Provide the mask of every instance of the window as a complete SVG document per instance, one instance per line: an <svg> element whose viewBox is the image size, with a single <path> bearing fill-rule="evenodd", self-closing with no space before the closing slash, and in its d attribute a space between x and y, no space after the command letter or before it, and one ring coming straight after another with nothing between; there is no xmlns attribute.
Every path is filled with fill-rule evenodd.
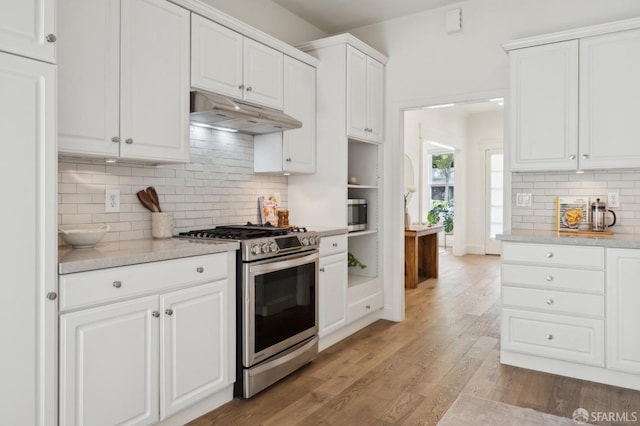
<svg viewBox="0 0 640 426"><path fill-rule="evenodd" d="M431 155L431 169L430 173L431 181L430 187L431 189L430 200L449 201L454 200L454 183L455 179L454 154L450 153L445 154Z"/></svg>

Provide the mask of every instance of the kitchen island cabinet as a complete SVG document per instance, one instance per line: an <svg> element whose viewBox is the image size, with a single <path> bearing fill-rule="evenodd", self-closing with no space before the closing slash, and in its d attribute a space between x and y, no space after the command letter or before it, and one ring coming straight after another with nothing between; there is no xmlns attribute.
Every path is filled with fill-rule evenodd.
<svg viewBox="0 0 640 426"><path fill-rule="evenodd" d="M610 169L640 167L640 147L633 138L640 130L640 125L633 111L640 93L640 83L637 76L640 71L640 18L600 25L513 41L502 46L509 52L510 76L511 168L515 171Z"/></svg>
<svg viewBox="0 0 640 426"><path fill-rule="evenodd" d="M235 378L235 251L60 275L60 423L65 425L138 424L182 424L231 400Z"/></svg>
<svg viewBox="0 0 640 426"><path fill-rule="evenodd" d="M58 106L59 122L59 153L64 154L158 163L189 161L189 78L190 14L187 10L162 0L103 0L86 2L59 0L58 14L60 25L58 56L60 97Z"/></svg>
<svg viewBox="0 0 640 426"><path fill-rule="evenodd" d="M640 390L640 338L635 327L640 318L636 305L639 294L636 277L640 274L640 239L634 235L615 235L608 237L585 237L538 231L513 231L497 237L502 241L502 300L501 363L587 380Z"/></svg>

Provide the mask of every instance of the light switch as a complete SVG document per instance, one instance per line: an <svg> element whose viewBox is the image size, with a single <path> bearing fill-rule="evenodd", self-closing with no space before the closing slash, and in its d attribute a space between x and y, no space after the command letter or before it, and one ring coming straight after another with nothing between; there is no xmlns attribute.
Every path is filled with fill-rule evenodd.
<svg viewBox="0 0 640 426"><path fill-rule="evenodd" d="M532 205L532 194L530 193L517 193L516 196L516 207L531 207Z"/></svg>

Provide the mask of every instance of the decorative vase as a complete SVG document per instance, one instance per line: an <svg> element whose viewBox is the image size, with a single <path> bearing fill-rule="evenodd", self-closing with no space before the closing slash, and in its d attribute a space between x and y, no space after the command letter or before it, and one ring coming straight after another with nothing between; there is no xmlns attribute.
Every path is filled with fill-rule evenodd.
<svg viewBox="0 0 640 426"><path fill-rule="evenodd" d="M409 212L407 208L405 208L404 217L404 224L405 228L409 228L411 224L411 220Z"/></svg>

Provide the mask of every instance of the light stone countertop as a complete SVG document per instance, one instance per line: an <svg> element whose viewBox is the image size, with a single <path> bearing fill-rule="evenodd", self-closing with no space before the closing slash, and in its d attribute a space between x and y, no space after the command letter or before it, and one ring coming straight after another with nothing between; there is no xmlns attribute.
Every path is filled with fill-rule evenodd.
<svg viewBox="0 0 640 426"><path fill-rule="evenodd" d="M631 234L595 235L590 234L582 235L571 233L561 233L554 231L512 230L504 234L497 234L497 239L503 241L530 243L555 244L568 245L597 246L613 248L619 248L640 249L640 234Z"/></svg>
<svg viewBox="0 0 640 426"><path fill-rule="evenodd" d="M320 237L324 237L338 235L347 234L348 231L347 228L336 228L316 226L306 226L305 228L311 232L316 232Z"/></svg>
<svg viewBox="0 0 640 426"><path fill-rule="evenodd" d="M73 249L69 246L59 246L58 251L59 274L64 274L143 263L231 251L239 250L239 243L226 241L208 241L171 238L167 239L148 239L114 242L99 243L94 248L78 249Z"/></svg>

